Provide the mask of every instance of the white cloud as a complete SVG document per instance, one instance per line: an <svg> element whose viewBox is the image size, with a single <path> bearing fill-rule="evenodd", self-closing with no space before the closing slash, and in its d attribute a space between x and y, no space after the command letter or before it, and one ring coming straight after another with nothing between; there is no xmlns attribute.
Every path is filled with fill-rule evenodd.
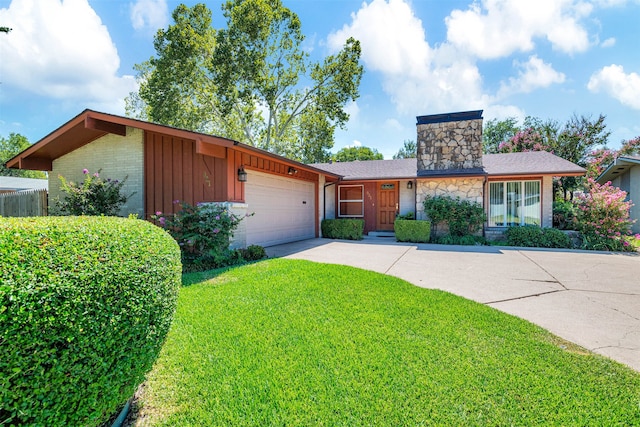
<svg viewBox="0 0 640 427"><path fill-rule="evenodd" d="M356 140L354 140L351 146L352 147L361 147L362 145L362 143L360 141Z"/></svg>
<svg viewBox="0 0 640 427"><path fill-rule="evenodd" d="M617 100L623 104L635 109L640 110L640 75L634 72L625 73L622 65L611 64L613 65L604 67L592 75L588 83L587 88L592 92L603 92Z"/></svg>
<svg viewBox="0 0 640 427"><path fill-rule="evenodd" d="M520 108L515 106L509 105L505 105L493 104L485 109L483 113L483 117L487 120L495 119L500 120L504 120L512 117L516 118L520 123L526 116L525 112Z"/></svg>
<svg viewBox="0 0 640 427"><path fill-rule="evenodd" d="M523 63L518 61L514 61L514 66L519 69L517 78L510 78L507 84L503 82L498 94L499 97L506 96L516 93L529 93L536 89L547 87L553 84L562 83L565 81L565 75L553 69L551 65L546 63L535 55L532 55L528 61Z"/></svg>
<svg viewBox="0 0 640 427"><path fill-rule="evenodd" d="M383 88L401 114L421 112L425 113L477 108L487 101L481 92L481 78L476 65L468 58L446 44L440 46L436 49L432 49L427 41L422 23L407 3L401 0L373 0L370 4L364 3L358 12L352 14L352 22L328 36L328 46L335 50L340 49L348 37L352 36L360 41L362 48L362 60L368 72L376 72L382 74ZM383 26L386 31L379 31Z"/></svg>
<svg viewBox="0 0 640 427"><path fill-rule="evenodd" d="M495 0L484 0L479 3L475 2L466 11L454 10L446 19L448 41L459 48L479 58L486 59L505 57L516 51L527 52L535 48L535 38L546 38L554 49L567 53L584 52L589 46L589 35L580 21L591 13L593 7L586 3L575 0L549 0L527 1Z"/></svg>
<svg viewBox="0 0 640 427"><path fill-rule="evenodd" d="M135 3L130 4L130 17L132 25L134 29L148 31L153 34L159 29L167 26L169 14L166 0L136 0Z"/></svg>
<svg viewBox="0 0 640 427"><path fill-rule="evenodd" d="M132 76L117 76L120 61L117 50L110 37L108 30L86 0L13 0L8 8L0 10L0 22L14 29L0 43L1 68L3 85L13 86L29 92L66 101L81 100L88 105L120 105L124 112L122 99L136 87Z"/></svg>
<svg viewBox="0 0 640 427"><path fill-rule="evenodd" d="M607 48L615 46L616 42L616 38L612 37L610 38L608 38L602 42L600 46L604 48Z"/></svg>

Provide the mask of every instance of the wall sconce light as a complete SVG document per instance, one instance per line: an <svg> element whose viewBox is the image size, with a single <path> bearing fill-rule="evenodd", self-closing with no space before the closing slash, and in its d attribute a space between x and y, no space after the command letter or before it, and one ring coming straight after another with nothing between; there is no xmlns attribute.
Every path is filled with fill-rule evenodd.
<svg viewBox="0 0 640 427"><path fill-rule="evenodd" d="M296 175L298 172L295 168L291 167L289 167L288 170L288 175Z"/></svg>
<svg viewBox="0 0 640 427"><path fill-rule="evenodd" d="M247 181L247 177L248 175L243 166L241 166L238 170L238 181L241 182L245 182Z"/></svg>
<svg viewBox="0 0 640 427"><path fill-rule="evenodd" d="M408 181L407 184L407 189L412 189L413 187L413 181Z"/></svg>

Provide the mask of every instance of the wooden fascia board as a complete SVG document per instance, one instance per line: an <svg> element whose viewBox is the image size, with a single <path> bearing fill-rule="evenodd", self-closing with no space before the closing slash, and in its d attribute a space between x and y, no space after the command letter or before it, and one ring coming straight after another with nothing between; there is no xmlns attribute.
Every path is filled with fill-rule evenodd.
<svg viewBox="0 0 640 427"><path fill-rule="evenodd" d="M20 158L18 163L19 165L19 169L35 170L40 171L52 171L52 160L47 158L35 157L27 157L25 158Z"/></svg>
<svg viewBox="0 0 640 427"><path fill-rule="evenodd" d="M205 142L200 139L196 139L196 153L204 155L223 159L227 157L227 148L223 146L209 143Z"/></svg>
<svg viewBox="0 0 640 427"><path fill-rule="evenodd" d="M85 128L90 129L96 130L113 134L121 136L126 136L126 125L110 121L102 120L88 115L85 119Z"/></svg>
<svg viewBox="0 0 640 427"><path fill-rule="evenodd" d="M20 164L22 160L36 152L40 149L48 144L52 141L80 123L84 122L86 111L85 111L69 121L40 140L6 162L6 166L9 168L21 168Z"/></svg>

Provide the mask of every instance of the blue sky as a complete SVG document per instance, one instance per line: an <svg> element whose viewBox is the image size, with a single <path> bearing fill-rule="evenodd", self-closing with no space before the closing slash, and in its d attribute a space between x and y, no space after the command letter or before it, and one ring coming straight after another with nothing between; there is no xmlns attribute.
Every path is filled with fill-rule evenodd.
<svg viewBox="0 0 640 427"><path fill-rule="evenodd" d="M317 60L338 50L350 35L362 42L362 63L365 69L358 100L347 107L352 116L346 130L337 132L334 152L345 146L360 145L374 147L389 159L407 139L415 140L415 116L483 108L485 119L533 116L565 122L571 115L606 115L608 128L612 133L609 146L616 149L622 140L640 136L640 0L481 0L477 1L439 0L284 0L284 4L299 15L306 37L305 46ZM34 143L86 108L124 115L124 97L136 88L133 66L153 56L153 34L170 23L170 14L180 1L167 0L0 0L0 25L14 28L10 34L0 34L0 137L16 131ZM213 12L214 27L225 26L220 10L221 0L205 2ZM190 6L197 2L183 1Z"/></svg>

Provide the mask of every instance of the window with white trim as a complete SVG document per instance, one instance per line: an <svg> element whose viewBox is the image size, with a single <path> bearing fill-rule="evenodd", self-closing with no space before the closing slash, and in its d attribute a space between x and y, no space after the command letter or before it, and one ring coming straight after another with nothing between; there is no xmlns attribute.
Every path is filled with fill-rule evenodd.
<svg viewBox="0 0 640 427"><path fill-rule="evenodd" d="M338 187L338 217L364 217L364 185L342 185Z"/></svg>
<svg viewBox="0 0 640 427"><path fill-rule="evenodd" d="M541 182L538 180L528 180L524 181L511 181L489 182L489 226L498 226L502 227L511 226L534 225L540 226L541 222Z"/></svg>

